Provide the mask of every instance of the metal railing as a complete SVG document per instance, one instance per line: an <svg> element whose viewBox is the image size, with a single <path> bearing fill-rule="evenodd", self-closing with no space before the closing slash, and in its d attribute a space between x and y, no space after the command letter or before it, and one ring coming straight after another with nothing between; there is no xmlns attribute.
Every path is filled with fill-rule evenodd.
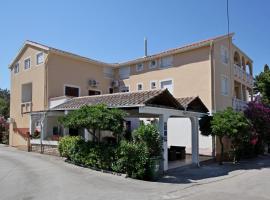
<svg viewBox="0 0 270 200"><path fill-rule="evenodd" d="M235 96L232 100L232 106L235 111L244 111L247 106L247 102L236 98Z"/></svg>
<svg viewBox="0 0 270 200"><path fill-rule="evenodd" d="M243 82L247 84L251 87L253 87L253 76L244 71L241 67L235 64L234 65L234 76L239 79Z"/></svg>

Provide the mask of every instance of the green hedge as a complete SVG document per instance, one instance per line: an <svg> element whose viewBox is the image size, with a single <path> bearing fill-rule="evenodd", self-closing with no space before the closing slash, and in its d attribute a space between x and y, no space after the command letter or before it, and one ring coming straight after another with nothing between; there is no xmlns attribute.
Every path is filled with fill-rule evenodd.
<svg viewBox="0 0 270 200"><path fill-rule="evenodd" d="M154 171L156 158L160 156L161 148L161 143L160 139L159 134L156 130L152 125L144 125L138 132L134 133L134 137L132 141L127 141L123 140L117 145L113 145L102 143L98 144L91 141L85 142L81 137L75 136L66 136L60 139L58 148L61 156L66 157L70 161L78 165L82 165L88 167L99 169L108 170L121 173L124 173L133 178L151 180L154 176Z"/></svg>

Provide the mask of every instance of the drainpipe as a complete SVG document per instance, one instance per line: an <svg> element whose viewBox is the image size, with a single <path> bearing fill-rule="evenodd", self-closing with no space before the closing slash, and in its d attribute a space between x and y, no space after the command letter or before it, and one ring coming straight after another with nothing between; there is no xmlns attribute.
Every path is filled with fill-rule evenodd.
<svg viewBox="0 0 270 200"><path fill-rule="evenodd" d="M215 72L215 61L213 59L213 55L214 45L212 41L210 44L210 50L209 54L211 65L211 93L212 109L210 115L214 114L212 113L215 112L216 112L216 95ZM212 136L212 156L215 157L216 153L216 140L215 136Z"/></svg>
<svg viewBox="0 0 270 200"><path fill-rule="evenodd" d="M44 63L44 108L47 109L48 109L48 59L50 54L49 50L46 58L46 59Z"/></svg>
<svg viewBox="0 0 270 200"><path fill-rule="evenodd" d="M212 72L211 75L211 95L212 107L211 114L216 111L216 97L215 93L216 87L215 80L216 82L215 77L215 63L213 59L213 55L214 45L212 41L210 44L210 50L209 55L210 59L211 71Z"/></svg>

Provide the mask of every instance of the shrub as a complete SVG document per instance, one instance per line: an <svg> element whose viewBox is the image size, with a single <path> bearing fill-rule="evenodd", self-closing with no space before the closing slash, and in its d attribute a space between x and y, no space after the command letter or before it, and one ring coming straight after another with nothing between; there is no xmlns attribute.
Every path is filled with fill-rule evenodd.
<svg viewBox="0 0 270 200"><path fill-rule="evenodd" d="M146 125L142 124L138 129L134 130L132 134L133 136L133 140L136 142L141 143L145 143L148 149L151 158L152 157L159 157L161 156L162 148L162 142L161 137L158 131L157 127L151 124Z"/></svg>
<svg viewBox="0 0 270 200"><path fill-rule="evenodd" d="M66 136L62 138L61 138L59 142L58 149L61 156L70 159L71 154L76 150L75 147L76 145L77 147L77 143L82 140L82 138L78 136Z"/></svg>
<svg viewBox="0 0 270 200"><path fill-rule="evenodd" d="M122 141L117 151L117 160L113 167L113 170L123 173L127 173L128 176L132 178L142 179L145 177L146 173L146 167L149 160L149 155L147 147L144 143L138 143L132 142Z"/></svg>
<svg viewBox="0 0 270 200"><path fill-rule="evenodd" d="M265 105L261 103L253 102L249 102L247 108L244 113L247 118L251 121L253 130L253 138L254 140L254 136L257 140L254 144L254 149L256 154L261 153L263 153L264 149L264 145L270 143L270 108Z"/></svg>

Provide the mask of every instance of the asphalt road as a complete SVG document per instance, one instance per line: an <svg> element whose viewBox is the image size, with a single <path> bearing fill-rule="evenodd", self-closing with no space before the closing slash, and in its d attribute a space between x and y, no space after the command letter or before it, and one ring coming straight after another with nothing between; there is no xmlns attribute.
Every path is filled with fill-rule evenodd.
<svg viewBox="0 0 270 200"><path fill-rule="evenodd" d="M225 164L221 167L215 164L201 167L183 170L175 170L158 182L148 182L131 179L95 171L88 169L79 167L66 163L62 158L25 152L8 147L0 145L0 200L29 200L36 199L41 200L45 199L54 200L64 200L75 199L82 200L86 199L95 200L99 199L105 200L122 199L120 200L167 199L174 199L207 200L212 199L216 200L235 199L242 200L257 199L270 199L270 157L262 157L258 159L246 161L238 165Z"/></svg>

